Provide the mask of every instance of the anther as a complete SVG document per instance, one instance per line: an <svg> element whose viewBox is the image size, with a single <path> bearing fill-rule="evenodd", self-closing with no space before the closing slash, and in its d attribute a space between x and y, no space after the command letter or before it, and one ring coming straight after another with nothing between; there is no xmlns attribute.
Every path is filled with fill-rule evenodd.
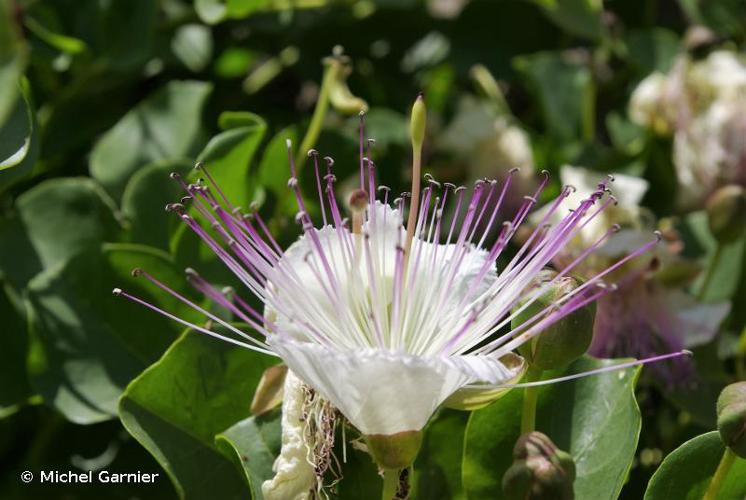
<svg viewBox="0 0 746 500"><path fill-rule="evenodd" d="M663 236L661 232L662 231L656 230L655 229L654 234L658 242L660 242L663 238Z"/></svg>
<svg viewBox="0 0 746 500"><path fill-rule="evenodd" d="M620 231L621 229L621 225L616 223L611 226L611 231L615 233Z"/></svg>
<svg viewBox="0 0 746 500"><path fill-rule="evenodd" d="M112 291L112 295L117 296L117 297L121 295L123 293L122 289L118 288L114 288Z"/></svg>
<svg viewBox="0 0 746 500"><path fill-rule="evenodd" d="M363 189L355 189L351 194L348 200L348 204L350 208L353 212L360 212L364 211L368 204L369 197L367 192Z"/></svg>
<svg viewBox="0 0 746 500"><path fill-rule="evenodd" d="M181 204L185 204L190 202L194 198L191 196L185 196L180 199Z"/></svg>
<svg viewBox="0 0 746 500"><path fill-rule="evenodd" d="M144 271L140 268L134 268L133 270L132 268L131 275L134 277L138 277L142 275Z"/></svg>
<svg viewBox="0 0 746 500"><path fill-rule="evenodd" d="M195 163L194 168L196 170L200 170L204 168L204 163L200 161Z"/></svg>
<svg viewBox="0 0 746 500"><path fill-rule="evenodd" d="M307 156L310 157L317 157L319 154L317 150L315 149L309 149L307 153Z"/></svg>
<svg viewBox="0 0 746 500"><path fill-rule="evenodd" d="M170 178L174 180L176 180L181 179L181 175L176 172L171 172L169 175Z"/></svg>
<svg viewBox="0 0 746 500"><path fill-rule="evenodd" d="M298 179L294 177L290 177L287 182L287 186L292 189L298 186Z"/></svg>

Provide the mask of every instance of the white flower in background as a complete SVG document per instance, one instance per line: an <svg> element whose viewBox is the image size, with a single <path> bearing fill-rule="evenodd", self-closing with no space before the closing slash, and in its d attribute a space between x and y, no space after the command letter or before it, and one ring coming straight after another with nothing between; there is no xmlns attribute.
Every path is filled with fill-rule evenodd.
<svg viewBox="0 0 746 500"><path fill-rule="evenodd" d="M665 74L658 72L654 72L641 81L633 92L630 98L628 112L631 120L639 125L649 128L660 134L667 134L670 130L670 124L664 109L664 97L667 78Z"/></svg>
<svg viewBox="0 0 746 500"><path fill-rule="evenodd" d="M746 61L743 56L734 52L725 50L711 52L704 60L693 63L687 77L687 84L703 103L722 99L727 100L743 97L746 92Z"/></svg>
<svg viewBox="0 0 746 500"><path fill-rule="evenodd" d="M597 357L647 357L657 352L696 347L712 340L730 309L729 303L701 303L682 289L682 283L670 284L661 279L656 271L683 264L676 253L678 245L665 241L651 252L627 263L617 282L618 292L602 298L598 301L593 340L589 352ZM598 238L609 225L618 224L621 228L577 268L577 273L584 277L592 276L609 265L635 252L646 239L652 230L653 220L639 205L649 186L645 180L631 176L615 175L615 193L619 203L584 226L574 241L565 246L555 259L560 266L573 261L582 255L589 242ZM563 182L578 187L574 197L581 198L594 189L600 174L579 167L564 166L560 173ZM681 359L671 365L655 367L656 373L665 384L672 385L691 383L693 374L689 360ZM572 206L572 197L568 197L563 203Z"/></svg>
<svg viewBox="0 0 746 500"><path fill-rule="evenodd" d="M674 134L673 159L681 189L679 202L682 207L696 206L720 186L732 183L746 186L746 61L743 56L732 51L720 50L710 53L704 60L692 61L688 55L680 55L671 71L666 75L656 72L644 79L634 91L630 99L629 114L632 121L649 128L658 134Z"/></svg>
<svg viewBox="0 0 746 500"><path fill-rule="evenodd" d="M262 492L266 500L307 500L312 498L311 493L316 488L316 477L313 465L307 458L312 451L305 438L305 423L302 419L306 393L302 382L292 371L288 371L285 377L283 396L281 424L282 428L282 442L280 455L276 459L273 465L274 477L262 483Z"/></svg>
<svg viewBox="0 0 746 500"><path fill-rule="evenodd" d="M421 190L420 157L424 132L424 101L419 97L413 109L412 134L414 157L412 194L391 200L388 187L376 185L376 164L363 156L365 142L361 118L360 137L360 188L350 197L351 221L344 220L335 197L331 158L323 175L316 151L309 152L316 176L320 228L315 227L302 195L289 146L291 176L289 186L296 198L303 235L284 252L258 213L246 215L228 201L205 168L200 166L207 182L188 185L175 176L188 194L183 201L168 207L205 242L265 308L261 313L238 293L225 295L192 271L188 278L197 289L256 331L252 336L167 287L146 271L136 272L231 332L226 336L176 317L118 288L114 292L203 333L252 350L281 358L298 377L339 410L363 435L377 463L389 471L409 466L421 445L421 431L438 406L462 388L476 386L488 390L511 383L522 367L513 351L565 316L614 290L602 278L658 243L651 234L642 246L565 294L511 331L511 322L583 259L559 269L555 278L538 287L533 286L542 270L591 222L612 205L606 181L598 184L590 194L551 222L572 188L563 189L539 225L499 271L495 264L549 182L546 174L540 185L500 227L495 241L486 242L512 181L478 181L472 190L429 180ZM601 245L615 230L609 229L583 251L586 257ZM447 204L453 204L459 217L444 223L443 214ZM684 354L680 352L652 358L657 360Z"/></svg>
<svg viewBox="0 0 746 500"><path fill-rule="evenodd" d="M681 188L681 205L692 206L709 195L717 188L726 184L746 185L746 94L738 98L717 100L702 115L698 116L688 129L677 131L674 140L673 158Z"/></svg>

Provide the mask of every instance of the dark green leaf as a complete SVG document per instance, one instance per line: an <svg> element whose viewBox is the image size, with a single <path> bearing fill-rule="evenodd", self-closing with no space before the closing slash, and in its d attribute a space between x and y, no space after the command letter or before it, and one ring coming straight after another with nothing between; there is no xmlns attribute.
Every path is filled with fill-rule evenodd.
<svg viewBox="0 0 746 500"><path fill-rule="evenodd" d="M37 159L39 148L39 140L36 131L35 117L32 105L25 92L17 101L16 105L7 122L0 126L0 191L6 189L16 182L31 174Z"/></svg>
<svg viewBox="0 0 746 500"><path fill-rule="evenodd" d="M17 103L21 96L18 86L25 64L25 48L22 41L21 30L15 21L12 2L2 1L0 5L0 126L4 125L7 119L17 105Z"/></svg>
<svg viewBox="0 0 746 500"><path fill-rule="evenodd" d="M204 104L212 89L209 83L190 81L172 81L132 109L110 130L101 138L92 151L90 162L90 174L116 197L120 197L130 177L142 166L153 161L189 159L201 145L201 115Z"/></svg>
<svg viewBox="0 0 746 500"><path fill-rule="evenodd" d="M687 500L700 500L708 486L723 455L725 448L717 431L713 431L694 438L686 442L665 458L651 479L645 494L645 500L665 500L674 499ZM746 497L746 460L737 458L720 489L717 499L741 499Z"/></svg>
<svg viewBox="0 0 746 500"><path fill-rule="evenodd" d="M539 5L549 18L560 27L569 33L593 40L597 40L601 38L604 33L604 28L602 19L603 11L603 6L601 2L594 0L531 0L535 3Z"/></svg>
<svg viewBox="0 0 746 500"><path fill-rule="evenodd" d="M566 141L581 138L588 140L594 136L595 91L590 72L587 67L568 61L559 53L544 52L526 56L514 58L514 66L524 75L540 106L545 125L549 133L557 139Z"/></svg>
<svg viewBox="0 0 746 500"><path fill-rule="evenodd" d="M29 284L28 294L30 331L32 336L29 364L33 385L47 401L70 420L79 423L92 423L116 416L117 399L130 381L142 370L157 359L179 332L180 326L139 305L133 304L111 294L112 288L119 287L178 316L194 319L194 315L189 308L142 278L133 277L130 270L140 266L178 290L185 291L186 283L180 272L175 269L168 256L157 250L138 245L108 244L100 250L96 249L80 254L65 265L39 274Z"/></svg>
<svg viewBox="0 0 746 500"><path fill-rule="evenodd" d="M170 476L181 498L190 499L218 498L227 500L247 497L247 485L233 464L218 451L214 443L216 435L247 418L252 395L264 369L274 362L271 358L189 331L173 344L162 358L131 383L121 398L119 408L121 420L130 433L153 454Z"/></svg>
<svg viewBox="0 0 746 500"><path fill-rule="evenodd" d="M573 456L576 466L575 497L581 499L617 498L633 462L641 425L640 413L634 395L634 388L639 369L607 373L540 388L536 428L550 437L558 447ZM464 449L463 482L468 498L503 499L501 484L503 475L512 462L512 449L519 435L523 391L513 390L506 396L486 408L473 412L467 427ZM582 358L571 365L565 373L577 373L613 364L617 361Z"/></svg>
<svg viewBox="0 0 746 500"><path fill-rule="evenodd" d="M186 194L179 184L169 176L173 171L185 177L192 167L191 163L183 161L170 162L166 161L147 165L134 174L127 185L122 198L122 211L127 220L131 240L135 242L145 244L165 250L169 250L169 238L176 225L181 222L175 214L166 211L164 207L168 203L178 202Z"/></svg>
<svg viewBox="0 0 746 500"><path fill-rule="evenodd" d="M237 465L238 469L242 471L251 488L253 499L262 500L263 496L261 487L263 482L272 478L274 474L272 469L274 461L280 451L281 445L281 412L277 410L272 412L242 420L220 434L216 436L216 445L220 451Z"/></svg>
<svg viewBox="0 0 746 500"><path fill-rule="evenodd" d="M461 411L444 409L436 417L426 428L422 447L414 466L415 474L415 482L414 498L424 500L462 500L466 498L464 490L461 482L464 438L466 427L470 413Z"/></svg>
<svg viewBox="0 0 746 500"><path fill-rule="evenodd" d="M21 310L11 297L12 291L6 287L0 281L0 316L3 322L3 327L0 333L0 418L12 413L18 406L29 398L32 394L26 370L26 359L28 338L25 311Z"/></svg>
<svg viewBox="0 0 746 500"><path fill-rule="evenodd" d="M645 76L653 71L668 72L672 67L674 60L680 49L679 39L675 33L664 28L652 28L654 29L632 31L626 39L629 61L635 65L641 76Z"/></svg>
<svg viewBox="0 0 746 500"><path fill-rule="evenodd" d="M204 163L205 167L233 207L239 206L247 210L252 200L253 188L250 182L250 166L267 126L259 116L245 112L242 119L251 124L229 129L212 138L199 156L199 160ZM175 234L172 243L177 262L184 266L192 266L207 277L225 284L230 282L230 276L212 251L190 230L183 224ZM203 172L195 171L190 178L193 181L202 176ZM241 122L235 113L231 119L233 123ZM215 192L216 196L222 200L222 196Z"/></svg>
<svg viewBox="0 0 746 500"><path fill-rule="evenodd" d="M104 241L113 237L120 229L113 215L113 203L98 185L89 178L65 178L45 181L19 197L16 204L17 216L0 221L0 270L10 284L21 290L31 278L42 270L56 267L87 248L97 248Z"/></svg>

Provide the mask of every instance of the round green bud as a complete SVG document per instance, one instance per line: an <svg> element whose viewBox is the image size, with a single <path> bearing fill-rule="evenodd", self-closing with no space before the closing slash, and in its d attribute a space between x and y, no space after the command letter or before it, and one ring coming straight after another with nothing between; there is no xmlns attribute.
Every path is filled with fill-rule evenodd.
<svg viewBox="0 0 746 500"><path fill-rule="evenodd" d="M423 435L421 431L405 431L389 435L379 434L365 435L364 437L369 451L375 462L383 469L392 469L396 470L408 467L413 463L418 453L422 443Z"/></svg>
<svg viewBox="0 0 746 500"><path fill-rule="evenodd" d="M523 435L517 441L513 451L514 461L503 477L502 486L505 497L510 500L571 500L575 497L573 485L576 473L574 461L569 454L557 448L551 440L541 432L534 431Z"/></svg>
<svg viewBox="0 0 746 500"><path fill-rule="evenodd" d="M746 458L746 381L731 384L725 387L718 398L717 405L717 426L722 440L736 455L742 458Z"/></svg>
<svg viewBox="0 0 746 500"><path fill-rule="evenodd" d="M738 238L744 232L746 217L746 190L742 187L738 185L729 185L719 189L711 195L706 204L706 208L710 230L717 240L724 243L730 242Z"/></svg>
<svg viewBox="0 0 746 500"><path fill-rule="evenodd" d="M586 352L592 340L595 311L595 304L588 304L564 317L518 348L520 353L531 366L544 370L562 368L581 356ZM578 287L577 281L570 277L563 276L554 283L536 300L513 318L511 326L514 329L557 302L568 293ZM520 309L533 295L537 289L548 284L556 275L554 271L544 270L539 275L533 287L527 290L527 298L515 306L514 311Z"/></svg>

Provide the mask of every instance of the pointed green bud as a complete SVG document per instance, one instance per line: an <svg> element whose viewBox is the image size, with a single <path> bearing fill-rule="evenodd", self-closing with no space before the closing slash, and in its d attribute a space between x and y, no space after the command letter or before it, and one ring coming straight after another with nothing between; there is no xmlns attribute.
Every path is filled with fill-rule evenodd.
<svg viewBox="0 0 746 500"><path fill-rule="evenodd" d="M417 151L421 150L424 141L426 126L426 108L424 100L424 95L420 92L412 108L410 127L410 133L413 150Z"/></svg>
<svg viewBox="0 0 746 500"><path fill-rule="evenodd" d="M731 384L725 387L718 398L717 405L717 426L723 442L738 456L746 459L746 381Z"/></svg>
<svg viewBox="0 0 746 500"><path fill-rule="evenodd" d="M589 304L571 313L553 324L531 340L519 347L519 351L531 366L544 370L562 368L581 356L586 352L592 340L595 311L595 304ZM511 327L514 329L543 311L578 286L577 280L566 276L559 279L531 304L513 318ZM526 295L531 298L537 289L548 284L556 275L555 271L544 270L539 275L532 288L527 291ZM514 310L518 310L525 302L518 303Z"/></svg>
<svg viewBox="0 0 746 500"><path fill-rule="evenodd" d="M744 233L746 217L746 190L742 187L738 185L729 185L721 188L711 195L706 204L706 208L710 230L717 240L722 243L727 243L736 239Z"/></svg>
<svg viewBox="0 0 746 500"><path fill-rule="evenodd" d="M410 466L416 458L422 443L423 435L422 431L405 431L389 435L378 434L366 435L364 436L369 452L379 467L386 469L399 470Z"/></svg>
<svg viewBox="0 0 746 500"><path fill-rule="evenodd" d="M503 477L502 486L506 498L510 500L572 500L574 496L575 465L571 456L567 453L558 449L550 439L542 433L535 431L522 435L517 441L513 451L514 461Z"/></svg>

